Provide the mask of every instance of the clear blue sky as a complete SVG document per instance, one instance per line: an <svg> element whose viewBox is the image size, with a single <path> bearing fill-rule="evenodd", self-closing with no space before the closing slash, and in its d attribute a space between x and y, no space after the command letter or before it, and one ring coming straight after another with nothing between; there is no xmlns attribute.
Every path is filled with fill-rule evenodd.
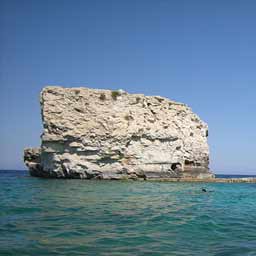
<svg viewBox="0 0 256 256"><path fill-rule="evenodd" d="M256 0L218 0L212 1L196 0L97 0L0 0L0 24L1 28L0 55L0 169L24 169L22 158L24 146L39 146L42 129L39 102L39 91L46 85L83 86L114 89L121 88L129 92L139 92L148 95L161 95L188 104L209 126L209 140L211 152L211 169L217 173L243 173L256 174Z"/></svg>

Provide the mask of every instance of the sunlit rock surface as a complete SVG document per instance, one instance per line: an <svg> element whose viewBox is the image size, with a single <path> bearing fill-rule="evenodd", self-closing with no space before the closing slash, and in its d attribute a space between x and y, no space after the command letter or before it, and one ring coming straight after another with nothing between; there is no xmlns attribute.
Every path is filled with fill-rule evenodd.
<svg viewBox="0 0 256 256"><path fill-rule="evenodd" d="M187 105L157 96L145 96L141 94L129 94L121 89L117 91L82 88L45 87L42 92L40 98L44 131L43 129L41 148L35 149L25 149L24 160L30 171L31 175L35 176L65 178L100 179L150 179L185 178L210 178L214 176L209 170L209 152L207 140L208 132L208 127Z"/></svg>

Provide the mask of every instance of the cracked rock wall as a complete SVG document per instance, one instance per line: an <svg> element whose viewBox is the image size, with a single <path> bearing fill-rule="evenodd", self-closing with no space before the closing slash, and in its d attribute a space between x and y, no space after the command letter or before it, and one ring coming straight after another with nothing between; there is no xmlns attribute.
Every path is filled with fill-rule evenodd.
<svg viewBox="0 0 256 256"><path fill-rule="evenodd" d="M156 179L189 177L194 178L208 178L213 176L208 167L209 161L209 150L207 142L208 127L187 105L175 102L159 96L145 96L141 94L129 94L121 90L115 91L79 88L45 87L41 93L41 108L44 131L41 137L42 141L40 149L25 149L24 158L32 176L68 178L101 179Z"/></svg>

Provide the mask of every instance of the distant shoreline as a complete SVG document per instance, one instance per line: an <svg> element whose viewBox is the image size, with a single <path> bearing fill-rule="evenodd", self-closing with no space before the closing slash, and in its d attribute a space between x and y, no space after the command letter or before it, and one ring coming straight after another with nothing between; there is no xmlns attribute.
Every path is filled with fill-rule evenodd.
<svg viewBox="0 0 256 256"><path fill-rule="evenodd" d="M189 182L216 183L256 183L256 175L250 175L244 174L246 175L233 174L235 175L227 174L218 174L214 175L217 177L213 178L204 179L192 178L166 178L148 179L145 181L151 181L170 182ZM0 170L0 173L16 172L19 173L27 173L29 176L29 171L25 170ZM138 181L143 181L140 179L138 179Z"/></svg>
<svg viewBox="0 0 256 256"><path fill-rule="evenodd" d="M251 177L233 178L212 178L206 179L188 178L177 178L159 179L151 179L147 181L152 181L171 182L183 182L194 183L192 182L203 183L256 183L256 177L249 176Z"/></svg>
<svg viewBox="0 0 256 256"><path fill-rule="evenodd" d="M256 174L215 174L216 178L241 178L245 177L248 178L252 177L256 177ZM0 169L0 173L2 171L7 171L5 172L11 171L24 172L28 172L28 170L24 169L18 170L20 169Z"/></svg>

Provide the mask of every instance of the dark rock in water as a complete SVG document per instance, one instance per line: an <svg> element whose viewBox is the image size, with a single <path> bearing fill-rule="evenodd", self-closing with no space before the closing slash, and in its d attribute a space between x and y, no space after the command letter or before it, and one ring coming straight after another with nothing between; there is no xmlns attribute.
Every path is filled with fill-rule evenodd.
<svg viewBox="0 0 256 256"><path fill-rule="evenodd" d="M40 171L41 167L41 149L39 148L25 148L24 151L24 161L27 166L29 169L31 175L34 176L39 176L37 175Z"/></svg>
<svg viewBox="0 0 256 256"><path fill-rule="evenodd" d="M208 179L215 176L209 171L209 151L207 142L208 128L206 124L184 104L175 102L159 96L145 96L141 94L129 94L121 90L116 91L79 88L45 87L41 94L41 110L44 130L41 137L42 141L40 149L24 149L24 160L32 175L42 177L94 179L160 179L185 178Z"/></svg>

